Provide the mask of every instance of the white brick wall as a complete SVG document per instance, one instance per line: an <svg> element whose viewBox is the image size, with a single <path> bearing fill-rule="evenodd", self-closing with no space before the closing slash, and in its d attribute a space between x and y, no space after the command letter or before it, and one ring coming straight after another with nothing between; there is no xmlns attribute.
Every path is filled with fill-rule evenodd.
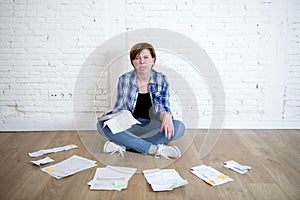
<svg viewBox="0 0 300 200"><path fill-rule="evenodd" d="M98 73L102 63L99 54L94 55L97 48L105 41L122 32L143 28L161 28L178 32L192 39L205 50L216 66L223 82L226 97L225 120L225 128L278 128L300 127L300 0L214 0L200 1L162 0L155 2L151 0L103 1L82 0L78 1L60 0L47 1L43 0L0 0L0 130L40 130L75 129L73 111L73 96L65 100L49 99L49 93L57 92L58 95L71 93L76 95L75 110L80 110L85 120L80 120L81 124L76 124L76 128L94 129L95 110L100 111L109 107L109 93L105 89L108 82L107 76L113 72L108 72L95 86L94 82L100 77ZM170 66L185 77L187 82L191 84L198 101L199 127L209 127L212 112L211 97L203 79L195 74L185 61L179 58L173 59L171 55L161 53L157 63ZM174 98L172 98L173 112L179 119L187 108L182 107L176 96L176 89L180 90L180 86L169 76L174 92ZM89 66L88 71L81 79L77 78L83 66ZM74 86L81 87L79 91L74 92ZM84 99L80 103L77 99Z"/></svg>

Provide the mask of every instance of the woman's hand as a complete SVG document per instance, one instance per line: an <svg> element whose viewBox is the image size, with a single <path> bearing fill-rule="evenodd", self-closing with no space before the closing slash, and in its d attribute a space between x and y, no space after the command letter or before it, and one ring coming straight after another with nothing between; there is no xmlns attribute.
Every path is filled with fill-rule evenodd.
<svg viewBox="0 0 300 200"><path fill-rule="evenodd" d="M113 110L107 110L103 112L103 115L106 115L112 113Z"/></svg>
<svg viewBox="0 0 300 200"><path fill-rule="evenodd" d="M163 132L164 130L165 136L168 140L169 139L173 136L174 136L174 127L172 119L172 115L170 113L166 112L164 114L163 112L161 119L162 117L162 126L160 130L160 132Z"/></svg>

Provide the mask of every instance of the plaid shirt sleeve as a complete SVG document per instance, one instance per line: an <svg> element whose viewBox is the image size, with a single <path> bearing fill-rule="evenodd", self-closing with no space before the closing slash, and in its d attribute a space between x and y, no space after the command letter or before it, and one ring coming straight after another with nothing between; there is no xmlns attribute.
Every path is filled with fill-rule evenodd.
<svg viewBox="0 0 300 200"><path fill-rule="evenodd" d="M128 110L132 112L133 112L134 108L135 107L138 93L138 89L136 85L135 71L131 71L124 74L119 78L118 84L117 95L117 99L114 108L114 112L116 112L122 110Z"/></svg>
<svg viewBox="0 0 300 200"><path fill-rule="evenodd" d="M164 74L157 72L153 70L150 84L150 91L152 98L152 103L154 114L154 116L159 119L162 113L167 112L171 114L170 103L169 98L170 100L169 84L167 78Z"/></svg>

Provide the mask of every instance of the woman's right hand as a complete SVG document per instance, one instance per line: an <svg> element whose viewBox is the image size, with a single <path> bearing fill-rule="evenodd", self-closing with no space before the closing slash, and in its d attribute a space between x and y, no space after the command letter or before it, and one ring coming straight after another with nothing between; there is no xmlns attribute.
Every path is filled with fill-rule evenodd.
<svg viewBox="0 0 300 200"><path fill-rule="evenodd" d="M103 115L107 115L112 113L113 110L107 110L103 112Z"/></svg>

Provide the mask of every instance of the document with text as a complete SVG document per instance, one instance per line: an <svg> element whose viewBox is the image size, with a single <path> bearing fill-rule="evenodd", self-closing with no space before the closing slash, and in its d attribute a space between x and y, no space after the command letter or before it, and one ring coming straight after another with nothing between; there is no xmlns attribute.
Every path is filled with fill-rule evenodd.
<svg viewBox="0 0 300 200"><path fill-rule="evenodd" d="M41 156L47 154L63 151L66 151L72 149L77 148L77 146L73 144L72 145L68 145L60 147L57 147L49 149L40 150L35 152L29 153L27 154L31 157L36 157Z"/></svg>
<svg viewBox="0 0 300 200"><path fill-rule="evenodd" d="M188 181L183 179L175 169L152 169L148 170L143 170L143 173L147 181L151 186L154 192L155 191L169 191L174 189L185 185L188 184Z"/></svg>
<svg viewBox="0 0 300 200"><path fill-rule="evenodd" d="M230 161L226 161L224 167L232 170L237 172L241 174L245 174L249 169L250 171L251 167L246 165L242 165L233 160L228 160Z"/></svg>
<svg viewBox="0 0 300 200"><path fill-rule="evenodd" d="M213 186L215 186L223 184L234 180L215 169L209 166L203 165L199 165L201 166L198 166L191 168L191 173L192 173L198 177L203 180L207 183Z"/></svg>
<svg viewBox="0 0 300 200"><path fill-rule="evenodd" d="M57 179L58 179L72 175L79 172L96 166L96 161L90 160L86 158L81 157L76 155L74 155L69 158L56 164L40 169L44 172L47 173L53 177L54 177Z"/></svg>
<svg viewBox="0 0 300 200"><path fill-rule="evenodd" d="M87 184L90 185L90 190L116 190L121 191L122 189L126 189L128 185L128 182L133 175L136 171L137 170L136 168L132 168L115 166L107 166L103 168L97 168L93 179Z"/></svg>
<svg viewBox="0 0 300 200"><path fill-rule="evenodd" d="M128 129L133 125L136 124L140 124L140 122L133 117L130 111L126 110L121 110L112 118L104 122L104 126L108 126L114 135L115 134L121 132Z"/></svg>

